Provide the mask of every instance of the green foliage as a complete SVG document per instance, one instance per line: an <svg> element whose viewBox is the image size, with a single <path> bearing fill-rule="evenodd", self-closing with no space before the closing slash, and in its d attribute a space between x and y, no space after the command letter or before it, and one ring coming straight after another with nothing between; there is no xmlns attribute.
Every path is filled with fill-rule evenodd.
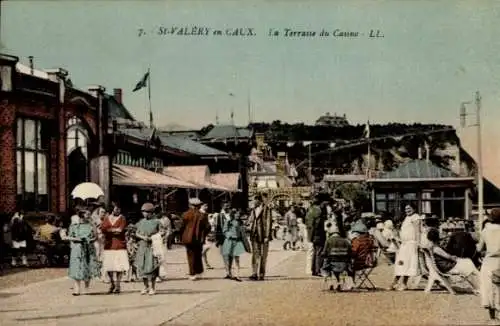
<svg viewBox="0 0 500 326"><path fill-rule="evenodd" d="M362 183L344 183L336 187L336 192L337 196L344 199L348 201L355 207L361 207L370 198L370 194L366 184Z"/></svg>

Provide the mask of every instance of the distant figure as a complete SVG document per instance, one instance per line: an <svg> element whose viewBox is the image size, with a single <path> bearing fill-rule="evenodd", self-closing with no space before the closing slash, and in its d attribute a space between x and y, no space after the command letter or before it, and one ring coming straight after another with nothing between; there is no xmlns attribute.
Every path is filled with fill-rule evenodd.
<svg viewBox="0 0 500 326"><path fill-rule="evenodd" d="M12 260L11 264L13 267L17 266L17 260L21 257L22 265L26 267L28 266L27 253L28 244L33 240L33 232L31 228L25 220L23 214L20 212L16 212L12 218L10 227L12 240Z"/></svg>

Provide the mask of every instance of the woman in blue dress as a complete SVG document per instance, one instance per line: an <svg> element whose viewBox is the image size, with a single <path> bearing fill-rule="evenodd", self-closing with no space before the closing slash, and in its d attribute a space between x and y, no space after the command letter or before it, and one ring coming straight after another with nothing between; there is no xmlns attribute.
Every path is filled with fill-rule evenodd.
<svg viewBox="0 0 500 326"><path fill-rule="evenodd" d="M141 210L143 217L136 225L136 237L139 241L136 254L135 262L136 272L138 277L143 279L144 288L141 292L142 295L148 294L153 296L155 293L155 286L159 273L160 263L157 257L154 257L151 236L160 232L160 221L154 214L154 205L150 203L146 203L142 206Z"/></svg>
<svg viewBox="0 0 500 326"><path fill-rule="evenodd" d="M235 208L229 214L230 219L226 220L223 226L223 231L225 239L222 248L222 253L227 273L225 279L231 279L240 282L242 281L239 277L240 267L240 263L239 256L246 252L244 242L245 233L243 223L238 217ZM232 267L233 259L236 265L236 276L233 278Z"/></svg>
<svg viewBox="0 0 500 326"><path fill-rule="evenodd" d="M95 231L93 226L90 222L90 212L80 209L78 212L79 219L74 224L70 225L67 238L70 242L71 249L69 267L69 277L75 281L75 284L73 288L73 295L78 296L81 292L81 282L84 282L85 289L88 289L92 278L99 276L99 265L97 261L94 244L96 237Z"/></svg>

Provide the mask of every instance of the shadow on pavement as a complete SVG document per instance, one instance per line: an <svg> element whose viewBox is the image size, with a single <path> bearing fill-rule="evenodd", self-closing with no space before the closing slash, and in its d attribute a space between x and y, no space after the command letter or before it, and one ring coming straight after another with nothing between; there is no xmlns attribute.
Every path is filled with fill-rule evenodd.
<svg viewBox="0 0 500 326"><path fill-rule="evenodd" d="M130 307L126 307L110 308L91 311L84 313L61 314L55 315L41 316L26 318L18 318L14 320L22 322L33 321L38 321L56 319L62 319L78 317L100 314L104 314L122 311L126 310L130 311L131 310L135 310L145 308L149 308L158 306L160 304L151 304L147 305L143 305Z"/></svg>
<svg viewBox="0 0 500 326"><path fill-rule="evenodd" d="M21 294L19 293L4 293L0 292L0 299L4 299L12 297Z"/></svg>
<svg viewBox="0 0 500 326"><path fill-rule="evenodd" d="M217 293L221 291L215 290L199 290L179 289L169 289L167 290L157 290L156 295L173 295L192 294L196 294L213 293Z"/></svg>

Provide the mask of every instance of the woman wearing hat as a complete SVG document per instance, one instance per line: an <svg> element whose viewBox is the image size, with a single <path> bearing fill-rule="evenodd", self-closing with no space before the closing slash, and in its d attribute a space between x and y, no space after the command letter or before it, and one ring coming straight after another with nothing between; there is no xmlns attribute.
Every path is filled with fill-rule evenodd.
<svg viewBox="0 0 500 326"><path fill-rule="evenodd" d="M160 220L154 217L154 212L155 208L153 204L149 203L145 203L141 208L141 210L143 217L136 225L136 236L139 240L135 262L136 270L138 277L142 278L144 283L144 288L141 292L142 295L148 294L152 295L156 294L155 289L156 280L159 275L160 261L153 255L152 236L160 232Z"/></svg>
<svg viewBox="0 0 500 326"><path fill-rule="evenodd" d="M88 289L92 278L99 276L99 265L96 258L94 243L96 237L95 230L90 221L90 213L83 209L78 209L78 218L72 216L72 224L70 225L67 240L70 241L71 250L70 254L69 271L68 270L69 277L75 281L73 296L80 295L81 289L81 283L83 280L86 289Z"/></svg>
<svg viewBox="0 0 500 326"><path fill-rule="evenodd" d="M481 233L481 239L477 248L479 252L485 249L486 253L480 270L480 285L481 303L483 307L487 309L491 320L495 320L500 309L500 291L499 286L493 283L492 277L494 272L498 272L500 268L500 208L495 208L491 210L491 214Z"/></svg>

